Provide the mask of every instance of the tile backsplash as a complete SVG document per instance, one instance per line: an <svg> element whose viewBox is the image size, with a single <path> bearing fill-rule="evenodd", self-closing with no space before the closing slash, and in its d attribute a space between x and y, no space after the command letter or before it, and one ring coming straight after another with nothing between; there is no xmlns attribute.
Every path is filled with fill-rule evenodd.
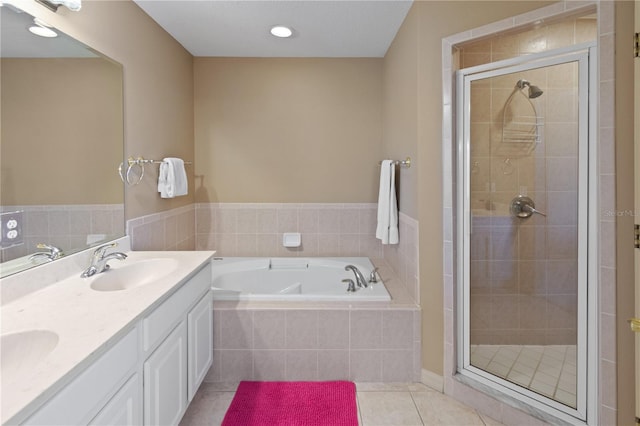
<svg viewBox="0 0 640 426"><path fill-rule="evenodd" d="M66 251L72 248L82 248L89 244L103 240L111 240L115 236L122 236L124 231L124 204L93 204L91 205L40 205L18 206L2 206L0 212L7 212L22 211L23 222L21 228L23 233L22 244L17 245L0 250L0 257L2 262L14 259L39 251L36 246L39 242L59 247Z"/></svg>
<svg viewBox="0 0 640 426"><path fill-rule="evenodd" d="M188 250L194 250L195 246L195 206L193 204L186 206L133 219L127 221L127 233L131 238L131 245L133 250L157 250L161 251Z"/></svg>

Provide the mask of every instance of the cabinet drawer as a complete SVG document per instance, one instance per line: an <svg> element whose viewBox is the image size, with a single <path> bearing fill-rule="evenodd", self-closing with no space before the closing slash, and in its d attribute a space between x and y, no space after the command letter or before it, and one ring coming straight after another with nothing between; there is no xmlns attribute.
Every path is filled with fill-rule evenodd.
<svg viewBox="0 0 640 426"><path fill-rule="evenodd" d="M88 423L108 400L117 391L136 368L138 357L138 348L137 329L133 329L123 338L46 403L33 415L22 424L45 425L76 425Z"/></svg>
<svg viewBox="0 0 640 426"><path fill-rule="evenodd" d="M189 280L174 294L161 305L156 310L143 320L143 348L145 352L150 351L160 343L183 317L190 307L196 303L200 298L211 286L211 265L208 263Z"/></svg>

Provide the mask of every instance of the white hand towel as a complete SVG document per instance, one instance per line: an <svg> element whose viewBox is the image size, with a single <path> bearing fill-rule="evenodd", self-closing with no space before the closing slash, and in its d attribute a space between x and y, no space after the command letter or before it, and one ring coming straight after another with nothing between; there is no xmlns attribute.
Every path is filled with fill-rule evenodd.
<svg viewBox="0 0 640 426"><path fill-rule="evenodd" d="M395 166L392 160L384 160L381 165L380 182L378 205L376 237L381 240L382 244L398 244L399 240L397 202L395 188Z"/></svg>
<svg viewBox="0 0 640 426"><path fill-rule="evenodd" d="M177 196L187 195L188 189L188 182L183 160L178 158L164 158L159 169L158 190L162 198L173 198Z"/></svg>

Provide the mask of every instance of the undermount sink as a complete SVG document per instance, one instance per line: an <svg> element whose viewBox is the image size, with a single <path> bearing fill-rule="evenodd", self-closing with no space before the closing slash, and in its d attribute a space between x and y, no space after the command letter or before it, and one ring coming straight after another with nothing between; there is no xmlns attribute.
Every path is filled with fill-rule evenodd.
<svg viewBox="0 0 640 426"><path fill-rule="evenodd" d="M102 273L95 278L90 286L93 290L100 291L120 291L142 286L153 283L174 271L177 267L178 263L175 259L165 258L155 258L136 261L136 262L112 268Z"/></svg>
<svg viewBox="0 0 640 426"><path fill-rule="evenodd" d="M35 371L34 367L51 353L58 344L59 338L57 334L48 330L29 330L25 331L2 335L0 338L0 361L3 383L10 383L20 379L24 379L28 373Z"/></svg>

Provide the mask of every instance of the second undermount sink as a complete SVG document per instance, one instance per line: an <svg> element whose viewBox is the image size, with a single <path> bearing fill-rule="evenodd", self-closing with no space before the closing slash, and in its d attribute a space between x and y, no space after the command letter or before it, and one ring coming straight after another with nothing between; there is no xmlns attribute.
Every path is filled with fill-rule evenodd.
<svg viewBox="0 0 640 426"><path fill-rule="evenodd" d="M9 383L24 379L31 373L35 371L34 367L43 360L54 350L58 343L59 339L58 335L54 332L47 330L28 330L14 333L5 334L0 337L0 359L3 383Z"/></svg>
<svg viewBox="0 0 640 426"><path fill-rule="evenodd" d="M175 259L165 258L153 258L138 261L124 265L112 268L98 275L90 285L92 289L99 291L118 291L125 290L150 284L164 277L174 271L177 267L178 263Z"/></svg>

